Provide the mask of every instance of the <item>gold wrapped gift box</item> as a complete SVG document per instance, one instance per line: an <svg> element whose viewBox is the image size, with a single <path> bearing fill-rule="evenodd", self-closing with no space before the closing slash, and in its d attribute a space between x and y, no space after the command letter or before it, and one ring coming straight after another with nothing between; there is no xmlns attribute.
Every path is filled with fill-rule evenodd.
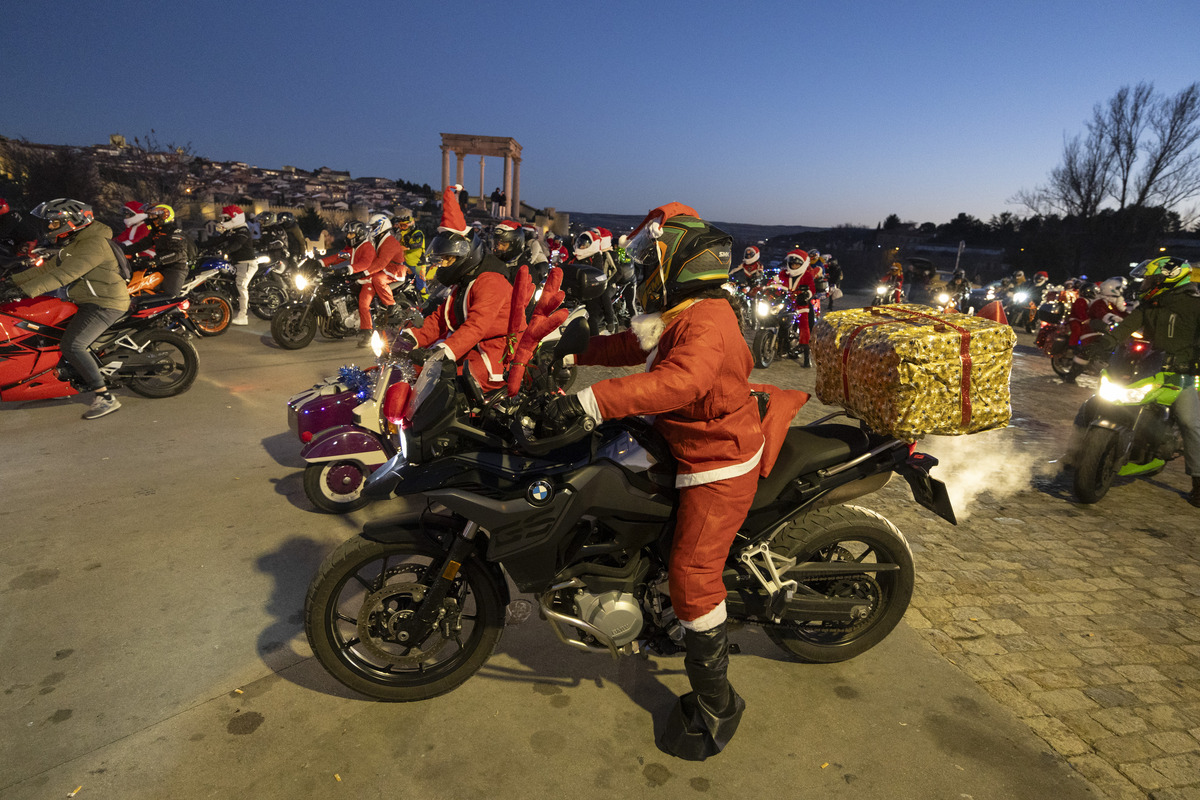
<svg viewBox="0 0 1200 800"><path fill-rule="evenodd" d="M1011 414L1009 383L1016 335L1008 325L957 313L941 314L934 309L911 303L831 312L818 321L811 338L811 351L817 367L816 395L823 404L841 406L873 430L912 441L924 435L966 434L1006 426Z"/></svg>

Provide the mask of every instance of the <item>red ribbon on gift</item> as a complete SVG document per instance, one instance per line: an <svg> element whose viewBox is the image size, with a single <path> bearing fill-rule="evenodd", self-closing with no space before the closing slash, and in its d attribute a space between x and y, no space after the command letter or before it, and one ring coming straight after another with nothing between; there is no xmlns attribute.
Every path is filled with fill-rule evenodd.
<svg viewBox="0 0 1200 800"><path fill-rule="evenodd" d="M870 311L871 315L882 316L901 314L908 317L896 317L871 323L866 323L855 328L844 342L842 349L842 368L843 402L849 402L849 377L847 367L851 346L855 338L865 329L894 322L916 323L916 317L934 321L935 331L940 332L949 327L960 333L960 359L962 367L962 375L960 384L962 417L960 422L965 428L969 425L972 415L972 408L970 398L972 360L969 350L971 335L970 331L941 317L908 309L889 308L886 312L874 306Z"/></svg>

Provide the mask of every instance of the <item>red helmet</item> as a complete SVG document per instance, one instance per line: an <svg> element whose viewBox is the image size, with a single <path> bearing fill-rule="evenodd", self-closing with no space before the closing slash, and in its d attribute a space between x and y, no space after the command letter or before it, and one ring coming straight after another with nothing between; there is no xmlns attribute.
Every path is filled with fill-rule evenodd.
<svg viewBox="0 0 1200 800"><path fill-rule="evenodd" d="M0 198L0 215L6 214L10 212L10 206L5 198Z"/></svg>
<svg viewBox="0 0 1200 800"><path fill-rule="evenodd" d="M761 254L759 248L756 246L748 246L744 252L743 263L750 264L759 261Z"/></svg>

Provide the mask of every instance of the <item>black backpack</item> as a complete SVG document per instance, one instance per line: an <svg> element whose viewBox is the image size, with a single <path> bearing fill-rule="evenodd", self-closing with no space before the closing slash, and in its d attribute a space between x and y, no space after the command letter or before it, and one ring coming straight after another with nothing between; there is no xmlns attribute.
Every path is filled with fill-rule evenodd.
<svg viewBox="0 0 1200 800"><path fill-rule="evenodd" d="M132 271L129 259L127 258L122 246L112 239L108 239L107 242L112 249L117 261L118 270L123 280L127 282L132 279Z"/></svg>

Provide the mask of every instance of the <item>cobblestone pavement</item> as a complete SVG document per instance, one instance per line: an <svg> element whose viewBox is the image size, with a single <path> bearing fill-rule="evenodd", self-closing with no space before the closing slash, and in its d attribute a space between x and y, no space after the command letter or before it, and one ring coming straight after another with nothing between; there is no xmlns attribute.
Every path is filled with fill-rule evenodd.
<svg viewBox="0 0 1200 800"><path fill-rule="evenodd" d="M1088 507L1073 499L1069 473L1060 466L1076 410L1096 386L1096 378L1080 377L1078 386L1062 385L1028 335L1021 333L1015 355L1012 382L1013 422L1007 429L961 437L930 437L920 447L942 459L933 475L948 483L960 521L954 527L915 505L903 480L859 501L890 518L910 539L917 561L917 587L906 621L946 658L1017 715L1109 798L1200 799L1200 512L1184 500L1190 485L1180 458L1152 479L1120 480L1100 503ZM811 391L816 373L787 360L754 372L754 380ZM814 399L800 413L804 422L829 412Z"/></svg>

